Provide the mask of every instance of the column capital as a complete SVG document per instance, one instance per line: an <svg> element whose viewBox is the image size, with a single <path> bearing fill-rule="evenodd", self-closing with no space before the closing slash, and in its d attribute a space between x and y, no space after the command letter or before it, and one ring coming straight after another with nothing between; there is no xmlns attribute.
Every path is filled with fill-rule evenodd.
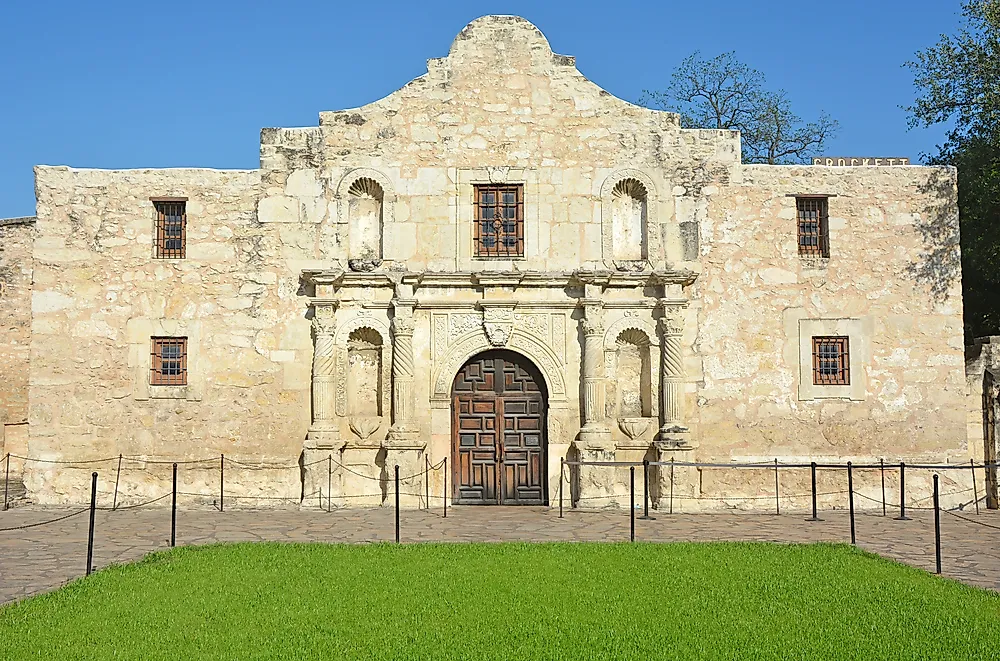
<svg viewBox="0 0 1000 661"><path fill-rule="evenodd" d="M312 329L317 336L322 335L333 335L335 331L335 314L340 302L335 299L314 299L311 303L313 310Z"/></svg>

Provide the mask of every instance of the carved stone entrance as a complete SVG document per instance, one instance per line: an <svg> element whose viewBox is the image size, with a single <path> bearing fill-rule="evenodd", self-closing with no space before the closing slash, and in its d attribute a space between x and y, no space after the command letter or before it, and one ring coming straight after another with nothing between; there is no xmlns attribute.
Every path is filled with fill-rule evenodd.
<svg viewBox="0 0 1000 661"><path fill-rule="evenodd" d="M527 359L511 351L487 351L471 358L456 374L452 390L452 420L453 502L461 504L547 505L546 444L545 438L547 393L540 373Z"/></svg>

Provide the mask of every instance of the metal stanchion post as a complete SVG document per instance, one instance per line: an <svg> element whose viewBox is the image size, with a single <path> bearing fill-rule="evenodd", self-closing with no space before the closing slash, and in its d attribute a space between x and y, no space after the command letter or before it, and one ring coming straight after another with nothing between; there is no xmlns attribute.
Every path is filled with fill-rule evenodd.
<svg viewBox="0 0 1000 661"><path fill-rule="evenodd" d="M429 458L425 453L425 472L424 476L425 496L425 509L430 509L429 500L430 496L429 485Z"/></svg>
<svg viewBox="0 0 1000 661"><path fill-rule="evenodd" d="M399 466L395 464L394 471L395 495L395 540L397 544L400 543L400 498L399 475Z"/></svg>
<svg viewBox="0 0 1000 661"><path fill-rule="evenodd" d="M332 452L328 456L328 488L327 492L328 508L328 513L332 512Z"/></svg>
<svg viewBox="0 0 1000 661"><path fill-rule="evenodd" d="M900 513L899 517L896 517L896 520L910 520L906 515L905 508L905 462L900 462L899 466L900 486Z"/></svg>
<svg viewBox="0 0 1000 661"><path fill-rule="evenodd" d="M776 457L774 460L775 494L775 499L776 515L780 515L779 487L778 460Z"/></svg>
<svg viewBox="0 0 1000 661"><path fill-rule="evenodd" d="M116 475L115 485L114 490L112 511L116 509L117 501L117 495L118 491L122 460L123 455L120 453L118 460Z"/></svg>
<svg viewBox="0 0 1000 661"><path fill-rule="evenodd" d="M96 501L98 472L92 472L92 482L88 542L86 566L86 575L89 576L92 571L92 566L95 522L96 508Z"/></svg>
<svg viewBox="0 0 1000 661"><path fill-rule="evenodd" d="M940 524L939 482L939 478L936 473L933 477L933 493L934 513L935 535L935 547L936 573L941 575L941 547Z"/></svg>
<svg viewBox="0 0 1000 661"><path fill-rule="evenodd" d="M177 491L177 463L173 463L172 472L172 496L171 519L171 525L170 546L174 548L176 539L176 513Z"/></svg>
<svg viewBox="0 0 1000 661"><path fill-rule="evenodd" d="M670 479L669 502L669 513L672 514L673 512L673 503L674 481L674 457L671 457L670 464Z"/></svg>
<svg viewBox="0 0 1000 661"><path fill-rule="evenodd" d="M635 495L635 467L630 465L630 541L635 542L635 509L634 505Z"/></svg>
<svg viewBox="0 0 1000 661"><path fill-rule="evenodd" d="M974 460L970 458L970 466L972 474L973 487L976 511L977 515L981 514L980 513L978 491L976 479Z"/></svg>
<svg viewBox="0 0 1000 661"><path fill-rule="evenodd" d="M643 508L643 514L639 519L650 520L655 520L655 517L650 516L649 511L649 459L643 459L643 495L644 499Z"/></svg>
<svg viewBox="0 0 1000 661"><path fill-rule="evenodd" d="M847 464L849 495L850 525L851 537L851 543L852 545L856 544L855 525L854 497L853 488L853 483L852 462L848 461Z"/></svg>
<svg viewBox="0 0 1000 661"><path fill-rule="evenodd" d="M880 458L881 487L882 493L882 502L883 516L886 516L886 501L885 478L885 473L884 458Z"/></svg>
<svg viewBox="0 0 1000 661"><path fill-rule="evenodd" d="M5 458L5 468L4 491L4 503L3 510L6 511L8 510L8 486L9 480L10 458L10 453L8 452Z"/></svg>
<svg viewBox="0 0 1000 661"><path fill-rule="evenodd" d="M220 512L224 512L224 453L220 453L220 493L219 506Z"/></svg>
<svg viewBox="0 0 1000 661"><path fill-rule="evenodd" d="M815 521L820 521L817 515L817 481L816 474L817 466L815 461L810 463L811 479L811 490L812 512L811 518L806 520Z"/></svg>
<svg viewBox="0 0 1000 661"><path fill-rule="evenodd" d="M447 500L448 486L447 488L448 480L448 458L444 457L443 470L444 477L443 481L444 485L443 490L443 517L446 518L447 516Z"/></svg>
<svg viewBox="0 0 1000 661"><path fill-rule="evenodd" d="M559 493L559 518L563 518L563 488L564 476L565 458L561 456L560 461L560 470Z"/></svg>

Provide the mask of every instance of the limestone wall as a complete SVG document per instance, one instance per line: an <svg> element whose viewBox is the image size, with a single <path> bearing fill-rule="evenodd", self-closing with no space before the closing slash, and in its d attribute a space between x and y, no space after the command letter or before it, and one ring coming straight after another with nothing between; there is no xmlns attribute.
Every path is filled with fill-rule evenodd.
<svg viewBox="0 0 1000 661"><path fill-rule="evenodd" d="M303 307L295 302L300 276L284 267L277 238L256 221L257 172L192 169L115 171L76 170L63 167L37 167L38 233L35 250L30 387L31 456L47 459L91 459L121 455L178 460L228 454L287 460L297 454L308 418L310 341ZM154 196L187 197L187 257L182 260L153 259ZM156 335L183 335L189 338L189 384L185 389L149 386L150 337ZM51 500L79 498L66 492L75 479L49 465L29 476L29 490ZM169 467L135 465L165 475ZM297 496L299 488L290 480L285 489ZM142 495L144 479L136 476L138 495Z"/></svg>
<svg viewBox="0 0 1000 661"><path fill-rule="evenodd" d="M26 451L28 431L28 370L31 332L30 325L30 307L33 263L31 253L35 232L35 218L20 218L0 219L0 456L12 453L24 456ZM19 476L19 468L13 472Z"/></svg>
<svg viewBox="0 0 1000 661"><path fill-rule="evenodd" d="M938 168L853 168L744 166L739 181L712 196L707 216L702 222L702 271L693 297L699 307L696 369L698 425L706 457L778 457L901 458L934 461L967 460L961 286L954 170ZM857 321L857 351L861 351L863 387L853 399L815 399L801 396L799 341L807 334L803 319L851 319ZM797 248L795 195L829 195L830 259L799 257Z"/></svg>

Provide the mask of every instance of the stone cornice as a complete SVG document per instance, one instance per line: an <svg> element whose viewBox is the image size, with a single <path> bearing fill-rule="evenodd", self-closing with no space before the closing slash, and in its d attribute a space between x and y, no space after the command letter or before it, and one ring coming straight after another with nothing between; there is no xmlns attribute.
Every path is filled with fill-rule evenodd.
<svg viewBox="0 0 1000 661"><path fill-rule="evenodd" d="M318 286L328 286L337 289L348 287L394 287L399 281L417 287L530 288L563 288L568 286L597 285L608 288L629 288L670 285L690 286L699 277L697 272L686 269L663 269L640 272L580 269L573 271L519 271L389 272L351 273L336 269L326 270L306 270L301 273L307 281Z"/></svg>

